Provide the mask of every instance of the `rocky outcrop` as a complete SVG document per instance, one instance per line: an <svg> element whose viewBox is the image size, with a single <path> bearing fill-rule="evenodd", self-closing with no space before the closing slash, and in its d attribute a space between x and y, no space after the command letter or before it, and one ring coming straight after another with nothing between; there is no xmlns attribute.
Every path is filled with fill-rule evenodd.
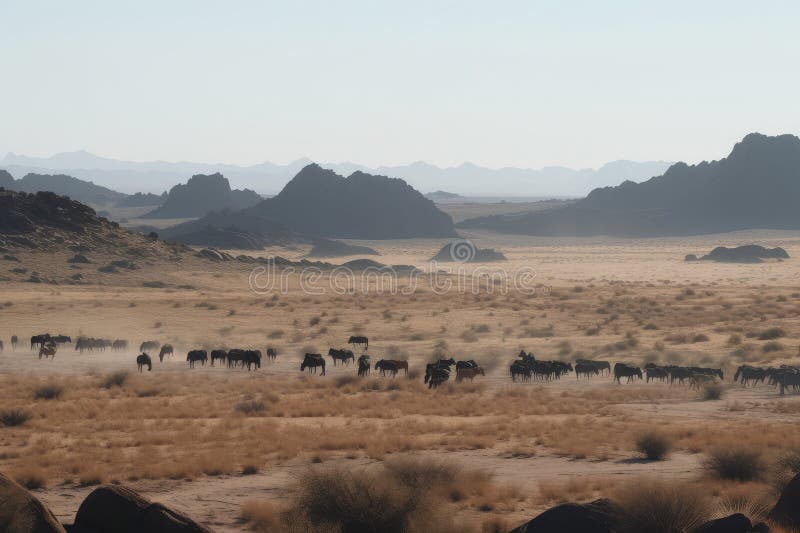
<svg viewBox="0 0 800 533"><path fill-rule="evenodd" d="M549 509L528 522L514 529L509 533L615 533L615 509L612 503L607 500L597 500L588 504L565 503Z"/></svg>
<svg viewBox="0 0 800 533"><path fill-rule="evenodd" d="M355 255L380 255L377 251L369 247L365 246L354 245L335 240L320 238L314 240L314 244L311 250L307 255L309 257L335 257Z"/></svg>
<svg viewBox="0 0 800 533"><path fill-rule="evenodd" d="M75 232L83 232L90 227L96 227L109 223L96 215L95 211L91 208L78 202L51 192L40 192L32 194L4 190L0 190L0 234L24 234L33 232L40 227L44 227Z"/></svg>
<svg viewBox="0 0 800 533"><path fill-rule="evenodd" d="M163 204L168 194L157 195L152 193L135 193L124 198L116 202L116 207L142 207L159 206Z"/></svg>
<svg viewBox="0 0 800 533"><path fill-rule="evenodd" d="M12 175L8 172L6 170L0 169L0 188L13 189L14 179Z"/></svg>
<svg viewBox="0 0 800 533"><path fill-rule="evenodd" d="M202 217L210 212L228 209L236 211L258 204L262 199L258 194L250 190L232 190L229 181L220 174L216 173L209 175L198 174L191 177L186 184L180 184L173 187L169 192L160 207L141 218L191 218Z"/></svg>
<svg viewBox="0 0 800 533"><path fill-rule="evenodd" d="M296 232L307 235L331 238L366 239L390 239L428 237L455 237L452 218L438 209L434 203L400 179L378 176L356 172L345 178L314 164L307 166L292 179L277 196L266 200L246 211L280 223Z"/></svg>
<svg viewBox="0 0 800 533"><path fill-rule="evenodd" d="M477 248L470 240L455 240L445 245L430 261L443 262L473 263L503 261L507 259L502 253L492 249L483 249Z"/></svg>
<svg viewBox="0 0 800 533"><path fill-rule="evenodd" d="M0 531L7 533L65 533L64 529L48 508L27 490L0 472Z"/></svg>
<svg viewBox="0 0 800 533"><path fill-rule="evenodd" d="M282 246L308 241L303 237L296 234L280 223L255 215L227 210L211 213L197 220L187 222L159 231L159 235L166 240L179 242L191 245L230 249L260 250L268 246Z"/></svg>
<svg viewBox="0 0 800 533"><path fill-rule="evenodd" d="M770 249L757 245L746 245L733 248L721 247L714 248L712 252L700 258L702 260L709 261L735 263L759 263L766 259L776 259L778 260L789 259L788 253L782 248L778 247Z"/></svg>
<svg viewBox="0 0 800 533"><path fill-rule="evenodd" d="M97 488L88 495L81 504L76 515L74 525L76 529L82 533L138 533L149 531L164 533L207 533L211 531L181 513L160 504L153 502L131 489L120 485L108 485Z"/></svg>

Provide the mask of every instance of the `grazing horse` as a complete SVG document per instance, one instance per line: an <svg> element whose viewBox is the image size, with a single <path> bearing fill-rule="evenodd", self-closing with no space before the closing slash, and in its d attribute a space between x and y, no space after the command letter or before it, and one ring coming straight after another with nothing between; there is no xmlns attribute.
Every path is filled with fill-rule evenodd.
<svg viewBox="0 0 800 533"><path fill-rule="evenodd" d="M368 343L369 341L367 337L363 336L351 336L348 341L348 344L351 344L355 346L363 346L363 349L366 350L368 349Z"/></svg>
<svg viewBox="0 0 800 533"><path fill-rule="evenodd" d="M317 367L321 367L322 371L320 375L324 376L325 374L326 363L321 354L316 354L306 353L300 367L300 371L303 372L307 368L311 369L308 371L316 374Z"/></svg>
<svg viewBox="0 0 800 533"><path fill-rule="evenodd" d="M122 351L127 350L128 346L128 341L126 340L114 340L112 344L112 350L115 351Z"/></svg>
<svg viewBox="0 0 800 533"><path fill-rule="evenodd" d="M382 376L385 376L387 372L389 372L393 378L397 375L399 367L398 366L398 361L389 360L385 360L381 359L374 366L375 370L379 370Z"/></svg>
<svg viewBox="0 0 800 533"><path fill-rule="evenodd" d="M192 350L188 352L186 360L189 362L189 367L194 368L196 362L200 361L203 367L208 358L207 351L205 350Z"/></svg>
<svg viewBox="0 0 800 533"><path fill-rule="evenodd" d="M149 351L153 351L160 348L161 345L160 342L153 340L149 341L145 341L141 343L140 347L140 351L144 353Z"/></svg>
<svg viewBox="0 0 800 533"><path fill-rule="evenodd" d="M581 374L584 374L588 380L592 375L599 375L600 371L598 367L591 363L581 362L577 362L574 368L575 368L576 379L580 379Z"/></svg>
<svg viewBox="0 0 800 533"><path fill-rule="evenodd" d="M168 355L168 356L172 356L174 351L172 345L168 344L164 344L161 348L159 352L159 358L160 362L163 362L164 357Z"/></svg>
<svg viewBox="0 0 800 533"><path fill-rule="evenodd" d="M662 382L666 382L669 377L669 372L664 368L656 366L650 366L645 369L646 377L646 382L650 382L652 380L658 380Z"/></svg>
<svg viewBox="0 0 800 533"><path fill-rule="evenodd" d="M51 357L54 359L57 349L57 344L51 341L40 347L39 354L39 358L40 360L44 354L45 358Z"/></svg>
<svg viewBox="0 0 800 533"><path fill-rule="evenodd" d="M693 373L690 369L683 367L669 367L670 382L671 386L677 380L680 384L684 384L685 380L692 377Z"/></svg>
<svg viewBox="0 0 800 533"><path fill-rule="evenodd" d="M37 347L42 347L51 340L51 336L48 334L41 334L39 335L35 335L31 337L30 342L30 349L33 350Z"/></svg>
<svg viewBox="0 0 800 533"><path fill-rule="evenodd" d="M607 361L600 361L585 359L578 359L575 364L590 365L597 369L599 373L604 373L602 372L607 371L610 376L611 370L611 364Z"/></svg>
<svg viewBox="0 0 800 533"><path fill-rule="evenodd" d="M426 371L424 381L427 384L431 378L435 369L443 369L449 372L451 366L456 365L455 359L451 358L449 359L440 359L434 363L430 363L426 365Z"/></svg>
<svg viewBox="0 0 800 533"><path fill-rule="evenodd" d="M641 369L637 367L628 366L627 364L623 363L616 363L614 366L614 379L617 383L621 383L620 380L621 377L627 377L627 383L631 383L636 377L643 380L643 375Z"/></svg>
<svg viewBox="0 0 800 533"><path fill-rule="evenodd" d="M246 351L241 349L230 349L227 354L227 364L229 368L239 366L237 365L241 363L242 366L244 366L246 355Z"/></svg>
<svg viewBox="0 0 800 533"><path fill-rule="evenodd" d="M485 373L482 367L476 366L477 367L458 368L457 366L456 373L456 377L455 381L460 382L465 379L470 379L468 380L473 381L476 376L479 375L485 376Z"/></svg>
<svg viewBox="0 0 800 533"><path fill-rule="evenodd" d="M11 338L11 341L12 351L16 351L18 343L18 339L17 335L13 335Z"/></svg>
<svg viewBox="0 0 800 533"><path fill-rule="evenodd" d="M531 381L532 376L531 367L521 362L518 361L511 364L510 369L510 373L512 378L512 382L516 382L517 376L520 376L521 381L525 382L527 381Z"/></svg>
<svg viewBox="0 0 800 533"><path fill-rule="evenodd" d="M366 354L359 356L357 363L358 363L358 377L364 377L370 374L370 356Z"/></svg>
<svg viewBox="0 0 800 533"><path fill-rule="evenodd" d="M227 352L224 350L212 350L210 354L210 366L214 366L215 361L218 360L224 363L227 357Z"/></svg>
<svg viewBox="0 0 800 533"><path fill-rule="evenodd" d="M245 350L245 356L243 362L243 367L245 364L249 372L253 366L256 369L262 368L261 367L262 354L260 350Z"/></svg>
<svg viewBox="0 0 800 533"><path fill-rule="evenodd" d="M136 359L138 371L141 373L145 364L148 368L148 372L152 370L152 361L149 355L145 353L141 353L143 354L138 355Z"/></svg>
<svg viewBox="0 0 800 533"><path fill-rule="evenodd" d="M2 353L4 348L3 343L2 339L1 341L0 339L0 353Z"/></svg>
<svg viewBox="0 0 800 533"><path fill-rule="evenodd" d="M268 347L266 353L267 358L272 362L276 361L277 356L277 352L275 348L271 347Z"/></svg>
<svg viewBox="0 0 800 533"><path fill-rule="evenodd" d="M349 364L350 360L355 361L354 353L350 350L338 349L330 348L328 354L333 360L334 366L337 366L337 361L341 361L343 365Z"/></svg>
<svg viewBox="0 0 800 533"><path fill-rule="evenodd" d="M758 383L764 381L767 375L767 370L762 368L754 367L747 365L742 365L738 367L734 377L734 382L740 381L743 386L747 386L751 381L754 386Z"/></svg>
<svg viewBox="0 0 800 533"><path fill-rule="evenodd" d="M438 388L440 385L448 380L450 376L450 371L446 368L435 368L431 373L428 382L429 389Z"/></svg>
<svg viewBox="0 0 800 533"><path fill-rule="evenodd" d="M796 392L800 387L800 373L789 371L781 371L776 377L776 381L779 386L781 396L785 395L786 388L790 387Z"/></svg>

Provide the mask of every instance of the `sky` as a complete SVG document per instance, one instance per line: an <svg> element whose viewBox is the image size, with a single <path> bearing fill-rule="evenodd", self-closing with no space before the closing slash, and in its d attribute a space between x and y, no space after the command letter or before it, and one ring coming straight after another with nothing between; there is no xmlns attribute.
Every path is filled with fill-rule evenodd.
<svg viewBox="0 0 800 533"><path fill-rule="evenodd" d="M596 167L615 159L685 161L692 163L726 156L734 143L750 132L800 134L800 37L800 2L792 1L490 1L264 1L138 0L134 2L1 0L0 13L0 151L39 156L81 149L115 159L219 162L251 165L266 160L282 164L302 156L325 162L352 161L371 166L400 164L423 160L446 167L468 161L488 167Z"/></svg>

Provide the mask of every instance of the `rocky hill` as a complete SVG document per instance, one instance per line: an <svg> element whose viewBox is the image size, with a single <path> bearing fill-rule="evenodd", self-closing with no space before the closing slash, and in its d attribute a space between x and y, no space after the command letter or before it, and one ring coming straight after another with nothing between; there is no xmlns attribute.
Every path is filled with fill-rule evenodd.
<svg viewBox="0 0 800 533"><path fill-rule="evenodd" d="M260 250L268 246L283 246L291 244L309 242L309 239L297 234L278 222L253 214L224 210L212 212L200 219L183 223L158 231L159 236L165 240L179 242L185 244L207 246L226 249Z"/></svg>
<svg viewBox="0 0 800 533"><path fill-rule="evenodd" d="M455 235L451 217L438 209L435 204L402 180L356 172L346 178L312 163L307 166L292 179L277 196L266 200L246 211L251 214L255 214L278 222L299 233L322 237L364 239L384 239L430 237L449 237Z"/></svg>
<svg viewBox="0 0 800 533"><path fill-rule="evenodd" d="M783 248L779 247L770 249L759 245L745 245L731 248L722 246L714 248L710 253L701 257L700 260L709 261L731 263L760 263L767 259L778 260L789 259L789 255Z"/></svg>
<svg viewBox="0 0 800 533"><path fill-rule="evenodd" d="M228 209L236 211L258 204L262 199L258 194L251 190L232 190L229 181L219 173L208 175L198 174L189 179L187 183L174 186L169 192L160 207L141 218L190 218L201 217L212 211L217 211Z"/></svg>
<svg viewBox="0 0 800 533"><path fill-rule="evenodd" d="M162 205L167 197L167 192L161 195L157 195L152 193L136 193L132 195L128 195L116 202L115 207L141 207L158 206Z"/></svg>
<svg viewBox="0 0 800 533"><path fill-rule="evenodd" d="M113 204L124 199L127 195L95 184L91 182L78 179L71 176L60 174L54 175L29 173L19 180L15 180L8 172L0 169L0 187L18 191L32 193L42 191L46 191L69 197L83 203L97 205Z"/></svg>
<svg viewBox="0 0 800 533"><path fill-rule="evenodd" d="M314 240L314 244L307 257L336 257L354 255L381 255L375 250L366 246L354 245L331 239L321 238Z"/></svg>
<svg viewBox="0 0 800 533"><path fill-rule="evenodd" d="M800 139L792 135L768 136L751 133L735 145L729 156L720 160L692 165L681 163L674 164L662 175L641 183L625 182L618 186L596 189L584 199L570 206L545 212L487 217L463 221L460 227L489 229L502 232L538 235L577 235L656 236L701 234L751 229L800 229L800 211L796 208L800 195Z"/></svg>

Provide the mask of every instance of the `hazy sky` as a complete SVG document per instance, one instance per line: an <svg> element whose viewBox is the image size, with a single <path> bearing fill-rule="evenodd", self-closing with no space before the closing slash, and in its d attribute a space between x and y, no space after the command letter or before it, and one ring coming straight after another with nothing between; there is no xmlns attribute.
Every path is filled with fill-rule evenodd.
<svg viewBox="0 0 800 533"><path fill-rule="evenodd" d="M585 1L419 1L176 1L71 1L1 0L0 5L0 157L7 151L42 156L84 148L100 155L131 160L167 159L248 164L268 160L283 163L302 156L333 163L348 160L370 165L403 163L419 160L448 165L469 161L488 166L596 166L613 159L698 161L726 156L733 143L749 132L800 134L800 2L792 1Z"/></svg>

